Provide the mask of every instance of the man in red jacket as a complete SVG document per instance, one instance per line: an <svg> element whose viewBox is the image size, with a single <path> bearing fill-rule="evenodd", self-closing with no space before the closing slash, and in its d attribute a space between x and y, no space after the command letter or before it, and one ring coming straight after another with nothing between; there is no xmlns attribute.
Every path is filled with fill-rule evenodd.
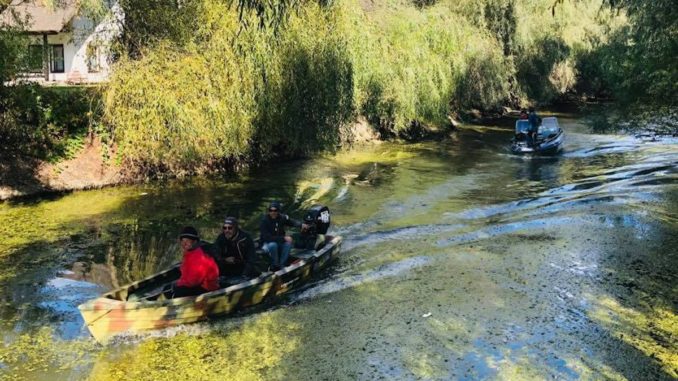
<svg viewBox="0 0 678 381"><path fill-rule="evenodd" d="M184 253L182 262L180 266L181 275L174 288L172 297L192 296L215 290L219 288L218 278L219 274L218 266L212 257L205 253L201 247L198 233L195 228L188 226L183 228L179 237L180 241L180 245Z"/></svg>

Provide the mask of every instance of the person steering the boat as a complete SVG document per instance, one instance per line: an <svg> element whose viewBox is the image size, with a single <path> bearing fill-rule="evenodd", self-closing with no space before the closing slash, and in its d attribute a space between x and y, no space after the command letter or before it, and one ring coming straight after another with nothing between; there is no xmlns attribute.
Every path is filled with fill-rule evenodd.
<svg viewBox="0 0 678 381"><path fill-rule="evenodd" d="M523 108L523 109L520 110L519 119L522 120L528 120L529 117L528 114L527 110Z"/></svg>
<svg viewBox="0 0 678 381"><path fill-rule="evenodd" d="M254 269L254 263L256 258L254 241L249 233L239 228L238 220L234 217L226 217L223 224L221 233L219 234L214 243L216 255L216 259L219 269L220 276L234 276L253 277L257 275Z"/></svg>
<svg viewBox="0 0 678 381"><path fill-rule="evenodd" d="M539 125L540 125L542 120L537 114L534 107L529 108L528 120L530 124L530 130L528 134L528 138L529 138L528 142L530 146L536 144L537 137Z"/></svg>
<svg viewBox="0 0 678 381"><path fill-rule="evenodd" d="M318 232L315 216L310 212L304 217L300 232L293 234L293 245L295 249L309 250L313 249L314 250L320 248L325 241L325 235Z"/></svg>
<svg viewBox="0 0 678 381"><path fill-rule="evenodd" d="M287 235L284 228L285 226L296 227L302 227L301 223L292 219L287 215L281 213L281 204L276 201L270 203L267 212L263 217L260 224L260 238L262 245L262 249L267 252L271 259L272 270L276 271L285 266L293 244L293 240L291 236Z"/></svg>
<svg viewBox="0 0 678 381"><path fill-rule="evenodd" d="M180 267L181 276L167 296L171 298L176 298L186 296L192 296L215 290L219 288L218 278L219 276L219 270L217 264L211 256L204 252L200 244L200 239L197 230L191 226L186 226L182 230L179 236L181 249L183 250L183 258Z"/></svg>

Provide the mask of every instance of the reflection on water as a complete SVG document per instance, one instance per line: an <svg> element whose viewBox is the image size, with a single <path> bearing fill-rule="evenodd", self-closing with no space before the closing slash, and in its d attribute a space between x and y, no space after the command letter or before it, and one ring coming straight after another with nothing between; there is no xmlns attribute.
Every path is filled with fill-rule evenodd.
<svg viewBox="0 0 678 381"><path fill-rule="evenodd" d="M451 140L404 145L385 144L304 161L286 163L235 178L198 179L90 191L0 205L0 231L10 238L0 244L1 329L6 345L0 353L0 374L19 379L159 379L177 377L212 379L330 379L350 380L395 379L670 379L678 376L675 348L678 320L675 315L678 211L678 144L670 140L646 142L632 137L587 134L575 116L560 115L566 138L563 154L553 157L514 156L507 152L512 127L461 129ZM337 264L317 280L264 311L131 337L107 347L96 346L83 328L76 305L104 291L163 270L181 257L175 237L182 225L194 224L208 241L216 237L223 216L234 215L255 235L263 209L271 200L282 200L287 212L298 218L313 203L327 204L333 212L333 233L344 235L343 253Z"/></svg>

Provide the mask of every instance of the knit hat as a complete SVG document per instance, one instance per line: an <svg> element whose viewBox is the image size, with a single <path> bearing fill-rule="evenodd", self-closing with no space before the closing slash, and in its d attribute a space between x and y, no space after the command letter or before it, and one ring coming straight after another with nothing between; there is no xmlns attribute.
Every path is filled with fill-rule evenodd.
<svg viewBox="0 0 678 381"><path fill-rule="evenodd" d="M181 231L180 236L179 234L179 239L188 238L194 240L199 240L199 236L198 232L194 227L190 226L185 226Z"/></svg>
<svg viewBox="0 0 678 381"><path fill-rule="evenodd" d="M279 211L281 208L281 203L277 201L274 201L270 203L268 209L277 209Z"/></svg>
<svg viewBox="0 0 678 381"><path fill-rule="evenodd" d="M224 221L224 225L229 225L238 226L238 220L234 217L226 217Z"/></svg>

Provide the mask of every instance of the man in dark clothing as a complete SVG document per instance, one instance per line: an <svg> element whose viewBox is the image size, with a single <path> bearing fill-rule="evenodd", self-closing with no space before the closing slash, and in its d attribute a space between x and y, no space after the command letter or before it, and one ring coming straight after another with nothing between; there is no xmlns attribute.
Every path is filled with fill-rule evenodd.
<svg viewBox="0 0 678 381"><path fill-rule="evenodd" d="M260 237L263 250L267 252L271 258L273 270L277 270L285 266L291 250L293 242L293 238L285 233L284 226L299 227L303 225L299 222L292 219L287 215L280 213L281 204L278 202L272 202L269 206L267 214L263 216L260 226Z"/></svg>
<svg viewBox="0 0 678 381"><path fill-rule="evenodd" d="M249 233L239 228L238 220L233 217L227 217L224 222L221 232L215 241L214 246L216 260L219 267L220 275L233 276L240 275L246 277L253 277L257 275L254 269L254 264L256 257L254 243Z"/></svg>
<svg viewBox="0 0 678 381"><path fill-rule="evenodd" d="M529 108L528 120L530 124L530 130L528 134L529 140L530 145L534 145L536 142L538 131L539 126L541 123L541 118L537 114L533 106Z"/></svg>
<svg viewBox="0 0 678 381"><path fill-rule="evenodd" d="M317 230L316 223L311 215L307 215L303 221L301 232L292 234L294 248L308 250L316 250L320 248L325 241L325 234L319 234Z"/></svg>

